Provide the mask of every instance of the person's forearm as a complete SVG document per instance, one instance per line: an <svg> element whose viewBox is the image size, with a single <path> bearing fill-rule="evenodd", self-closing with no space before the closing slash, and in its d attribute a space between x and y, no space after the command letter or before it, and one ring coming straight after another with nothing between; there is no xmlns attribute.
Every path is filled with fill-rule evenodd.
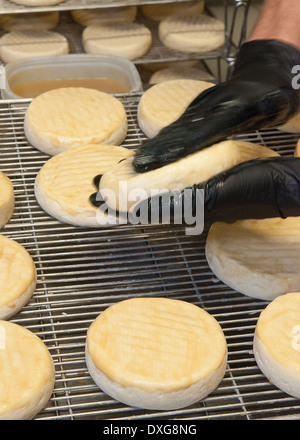
<svg viewBox="0 0 300 440"><path fill-rule="evenodd" d="M299 23L300 19L300 0L265 0L264 3L261 15L248 40L248 41L262 39L273 39L280 40L293 45L300 49L300 27Z"/></svg>

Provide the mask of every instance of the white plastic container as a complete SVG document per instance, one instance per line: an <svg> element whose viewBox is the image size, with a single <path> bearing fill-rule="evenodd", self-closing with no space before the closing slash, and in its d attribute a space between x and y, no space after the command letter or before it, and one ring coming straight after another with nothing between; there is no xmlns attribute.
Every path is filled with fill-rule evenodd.
<svg viewBox="0 0 300 440"><path fill-rule="evenodd" d="M12 89L17 85L22 83L36 81L61 79L90 78L105 78L117 80L124 85L129 92L142 91L142 82L138 72L134 64L126 58L116 56L104 55L72 54L67 55L34 57L24 59L6 64L6 66L0 70L0 81L2 96L3 99L19 99L21 97L13 93Z"/></svg>

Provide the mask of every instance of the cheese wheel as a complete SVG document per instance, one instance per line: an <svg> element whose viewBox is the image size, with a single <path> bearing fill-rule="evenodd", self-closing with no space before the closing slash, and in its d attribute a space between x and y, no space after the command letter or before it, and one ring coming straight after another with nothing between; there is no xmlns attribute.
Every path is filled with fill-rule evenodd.
<svg viewBox="0 0 300 440"><path fill-rule="evenodd" d="M31 298L36 286L36 269L32 258L26 249L17 242L0 234L0 265L1 269L0 274L0 320L8 319L21 310L22 308Z"/></svg>
<svg viewBox="0 0 300 440"><path fill-rule="evenodd" d="M8 222L12 216L14 209L15 202L13 185L11 181L4 173L0 172L0 228L3 228Z"/></svg>
<svg viewBox="0 0 300 440"><path fill-rule="evenodd" d="M283 125L277 127L278 130L290 133L296 133L296 134L300 133L300 113L298 113Z"/></svg>
<svg viewBox="0 0 300 440"><path fill-rule="evenodd" d="M56 5L63 2L65 0L8 0L10 1L17 4L25 6L51 6Z"/></svg>
<svg viewBox="0 0 300 440"><path fill-rule="evenodd" d="M120 23L109 25L93 24L85 28L82 34L82 40L85 51L90 54L110 54L124 57L130 60L134 60L143 56L149 50L152 43L152 35L150 30L145 25L136 23Z"/></svg>
<svg viewBox="0 0 300 440"><path fill-rule="evenodd" d="M240 163L251 159L278 156L278 154L271 149L249 142L227 140L211 146L193 154L187 156L175 162L145 173L137 173L133 166L133 157L127 159L114 166L103 175L100 182L100 191L108 206L119 211L128 211L132 210L136 203L158 192L177 190L182 190L191 186L205 181L214 175L224 171Z"/></svg>
<svg viewBox="0 0 300 440"><path fill-rule="evenodd" d="M10 14L6 14L0 15L0 26L3 30L8 31L17 31L40 30L50 30L54 28L58 25L59 21L59 11L50 11L48 12L33 12L26 14L20 13Z"/></svg>
<svg viewBox="0 0 300 440"><path fill-rule="evenodd" d="M257 322L253 344L254 353L256 361L263 374L267 377L270 382L289 395L300 398L300 292L291 292L276 298L262 311Z"/></svg>
<svg viewBox="0 0 300 440"><path fill-rule="evenodd" d="M192 67L186 66L188 67L174 67L164 68L157 71L152 74L148 82L152 85L160 83L166 81L170 81L183 79L203 81L210 81L215 80L213 76L203 68L199 67Z"/></svg>
<svg viewBox="0 0 300 440"><path fill-rule="evenodd" d="M246 220L238 221L232 224L216 223L210 228L206 242L206 258L211 269L218 278L233 289L248 296L266 300L273 300L278 296L290 292L300 290L300 219L296 217L283 219L279 218L258 220Z"/></svg>
<svg viewBox="0 0 300 440"><path fill-rule="evenodd" d="M221 328L215 318L199 307L184 301L161 298L134 298L117 303L109 307L92 323L87 332L86 351L86 360L89 371L96 384L106 393L115 399L129 405L149 409L157 409L161 410L182 408L204 398L216 388L224 377L227 357L227 344Z"/></svg>
<svg viewBox="0 0 300 440"><path fill-rule="evenodd" d="M90 195L98 191L93 182L94 177L105 172L121 160L130 156L134 153L123 147L107 145L88 145L74 148L61 153L53 157L46 162L38 173L35 183L35 192L36 198L41 207L50 215L62 222L78 226L98 227L105 224L116 224L116 218L107 216L95 207L89 201Z"/></svg>
<svg viewBox="0 0 300 440"><path fill-rule="evenodd" d="M28 107L25 115L24 128L26 137L32 146L50 155L54 155L77 146L92 144L105 144L119 145L126 136L127 128L127 118L124 106L118 99L106 93L92 89L77 87L69 87L52 90L44 93L35 98Z"/></svg>
<svg viewBox="0 0 300 440"><path fill-rule="evenodd" d="M158 30L160 41L166 46L176 51L191 53L191 52L200 53L206 53L217 49L224 45L225 40L224 23L220 20L210 16L187 11L183 11L169 16L160 22Z"/></svg>
<svg viewBox="0 0 300 440"><path fill-rule="evenodd" d="M187 79L176 79L157 84L145 91L141 97L138 106L138 124L147 137L152 138L163 128L176 120L181 116L192 101L203 91L215 85L210 82Z"/></svg>
<svg viewBox="0 0 300 440"><path fill-rule="evenodd" d="M110 8L83 9L73 10L70 12L73 20L77 22L81 25L86 27L94 23L102 24L125 23L123 22L130 23L135 20L137 12L137 8L138 7L134 6Z"/></svg>
<svg viewBox="0 0 300 440"><path fill-rule="evenodd" d="M28 57L57 55L66 54L69 52L69 45L66 37L56 32L44 30L25 30L23 31L12 31L3 35L0 39L0 56L5 63L11 62Z"/></svg>
<svg viewBox="0 0 300 440"><path fill-rule="evenodd" d="M187 10L192 10L197 13L202 13L204 10L205 2L200 0L198 1L186 1L182 3L178 2L179 3L155 4L145 5L141 5L140 8L145 17L149 18L155 21L161 21L170 15L175 13L182 12Z"/></svg>
<svg viewBox="0 0 300 440"><path fill-rule="evenodd" d="M51 356L47 348L41 339L29 330L17 324L5 321L0 321L0 420L28 420L34 418L46 405L50 398L54 388L55 373L54 366Z"/></svg>
<svg viewBox="0 0 300 440"><path fill-rule="evenodd" d="M299 139L296 144L295 150L294 152L294 156L296 157L300 157L300 139Z"/></svg>

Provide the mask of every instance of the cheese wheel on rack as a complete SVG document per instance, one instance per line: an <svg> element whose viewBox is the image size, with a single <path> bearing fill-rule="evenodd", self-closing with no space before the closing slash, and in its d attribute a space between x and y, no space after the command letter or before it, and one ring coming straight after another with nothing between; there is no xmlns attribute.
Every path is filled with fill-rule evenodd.
<svg viewBox="0 0 300 440"><path fill-rule="evenodd" d="M135 20L137 12L137 6L126 6L128 7L105 8L87 9L83 9L73 10L70 12L73 20L86 27L94 23L102 24L125 23L123 22L130 23Z"/></svg>
<svg viewBox="0 0 300 440"><path fill-rule="evenodd" d="M279 130L284 132L300 134L300 113L297 114L284 124L280 126L276 127Z"/></svg>
<svg viewBox="0 0 300 440"><path fill-rule="evenodd" d="M110 54L124 57L130 60L134 60L143 56L149 51L152 43L152 35L150 30L145 25L137 23L119 23L117 24L107 25L93 24L85 28L82 34L82 40L85 51L90 54Z"/></svg>
<svg viewBox="0 0 300 440"><path fill-rule="evenodd" d="M294 153L295 158L296 157L300 157L300 139L297 140L299 141L297 141Z"/></svg>
<svg viewBox="0 0 300 440"><path fill-rule="evenodd" d="M1 269L0 276L0 319L8 319L21 310L22 308L31 298L36 286L36 269L32 258L26 249L19 243L7 237L0 235L0 265Z"/></svg>
<svg viewBox="0 0 300 440"><path fill-rule="evenodd" d="M177 80L182 79L194 80L203 81L213 81L214 77L203 67L192 67L186 66L188 67L170 67L161 69L153 73L150 78L148 82L152 85L167 81Z"/></svg>
<svg viewBox="0 0 300 440"><path fill-rule="evenodd" d="M225 39L225 30L224 23L218 19L204 14L197 14L187 11L183 11L169 16L160 22L158 30L160 39L163 44L171 49L182 52L195 53L205 53L213 51L224 45Z"/></svg>
<svg viewBox="0 0 300 440"><path fill-rule="evenodd" d="M261 313L257 322L253 344L255 358L258 365L262 372L271 383L289 395L300 398L300 296L300 292L292 292L281 296L273 300Z"/></svg>
<svg viewBox="0 0 300 440"><path fill-rule="evenodd" d="M6 31L16 31L39 30L50 30L54 28L58 25L59 21L59 11L50 11L48 12L33 12L26 14L21 13L0 15L0 28Z"/></svg>
<svg viewBox="0 0 300 440"><path fill-rule="evenodd" d="M26 30L22 31L12 31L3 35L0 39L0 58L6 63L29 57L41 56L60 55L69 53L69 45L66 37L56 32L44 30Z"/></svg>
<svg viewBox="0 0 300 440"><path fill-rule="evenodd" d="M4 173L0 172L0 228L3 228L8 222L12 216L14 209L15 202L14 193L14 189L11 181Z"/></svg>
<svg viewBox="0 0 300 440"><path fill-rule="evenodd" d="M50 398L54 388L55 376L55 371L52 358L46 346L42 340L32 332L24 327L14 323L5 321L0 321L0 420L26 420L33 419L47 404Z"/></svg>
<svg viewBox="0 0 300 440"><path fill-rule="evenodd" d="M186 1L182 3L179 2L175 3L144 5L140 6L140 8L145 17L149 18L155 21L161 21L170 15L174 13L180 12L188 10L192 10L197 13L202 13L204 10L205 2L200 0L198 1Z"/></svg>
<svg viewBox="0 0 300 440"><path fill-rule="evenodd" d="M227 356L227 344L221 328L215 318L199 307L184 301L161 298L134 298L117 303L109 307L92 323L87 332L86 351L86 362L92 378L103 391L115 399L128 405L148 409L164 410L182 408L202 399L215 390L225 375Z"/></svg>
<svg viewBox="0 0 300 440"><path fill-rule="evenodd" d="M106 199L106 204L113 209L120 211L131 211L138 201L151 196L158 192L177 190L182 190L191 186L205 181L214 175L224 171L240 163L251 159L278 156L276 152L268 148L252 143L240 141L226 140L187 156L175 162L159 168L143 173L137 173L133 166L133 157L127 159L114 166L103 175L100 181L100 192L102 197Z"/></svg>
<svg viewBox="0 0 300 440"><path fill-rule="evenodd" d="M61 153L53 157L46 162L38 173L35 183L35 192L36 198L41 207L50 215L62 222L78 226L97 227L109 224L116 224L116 218L112 216L107 215L92 205L89 201L90 195L98 191L93 182L95 176L103 174L122 159L127 158L133 154L133 152L123 147L107 145L88 145L74 148Z"/></svg>
<svg viewBox="0 0 300 440"><path fill-rule="evenodd" d="M44 6L51 6L56 5L63 2L65 0L8 0L10 1L17 4L24 6L30 6L28 7L35 6L39 7Z"/></svg>
<svg viewBox="0 0 300 440"><path fill-rule="evenodd" d="M51 90L40 95L31 102L26 111L24 124L25 134L32 146L50 155L54 155L71 148L78 146L92 144L105 144L119 145L125 137L127 132L127 118L125 108L120 100L106 93L92 89L77 87L69 87Z"/></svg>
<svg viewBox="0 0 300 440"><path fill-rule="evenodd" d="M300 289L300 219L296 217L284 219L279 218L258 220L246 220L238 221L232 224L216 223L210 228L206 242L206 258L211 269L220 280L237 291L251 297L266 300L274 300L277 296Z"/></svg>
<svg viewBox="0 0 300 440"><path fill-rule="evenodd" d="M153 138L161 129L175 121L181 116L192 101L203 91L215 85L210 82L187 79L175 79L157 84L145 91L141 97L138 106L138 122L141 129L149 138Z"/></svg>

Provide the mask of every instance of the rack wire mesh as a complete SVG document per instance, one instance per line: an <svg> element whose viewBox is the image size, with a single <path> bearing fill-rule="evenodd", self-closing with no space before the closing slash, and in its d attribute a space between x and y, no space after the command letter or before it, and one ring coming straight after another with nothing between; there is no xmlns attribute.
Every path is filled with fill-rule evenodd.
<svg viewBox="0 0 300 440"><path fill-rule="evenodd" d="M146 419L157 420L186 419L237 420L241 419L300 418L300 401L287 395L268 382L258 368L253 355L252 342L257 319L267 303L241 294L229 288L214 276L207 263L205 256L206 231L201 235L186 235L184 226L150 225L123 225L111 228L80 228L61 223L44 212L37 203L34 193L34 180L39 170L49 157L34 148L28 143L23 130L24 113L30 100L2 100L0 104L0 169L8 175L14 186L16 203L13 217L0 233L20 242L29 252L36 264L38 281L36 290L31 300L11 321L28 328L42 339L53 357L56 373L55 389L45 409L35 417L40 420L87 420ZM225 377L216 390L205 399L181 410L163 411L154 411L132 408L115 401L101 391L90 377L85 362L84 349L87 329L94 319L108 306L119 301L136 296L149 297L155 296L185 300L202 307L215 317L222 327L227 341L229 354ZM290 134L267 130L245 134L239 138L273 148L282 155L293 155L298 136ZM125 107L128 119L128 134L122 146L136 150L144 138L137 122L137 109L140 93L118 95Z"/></svg>

